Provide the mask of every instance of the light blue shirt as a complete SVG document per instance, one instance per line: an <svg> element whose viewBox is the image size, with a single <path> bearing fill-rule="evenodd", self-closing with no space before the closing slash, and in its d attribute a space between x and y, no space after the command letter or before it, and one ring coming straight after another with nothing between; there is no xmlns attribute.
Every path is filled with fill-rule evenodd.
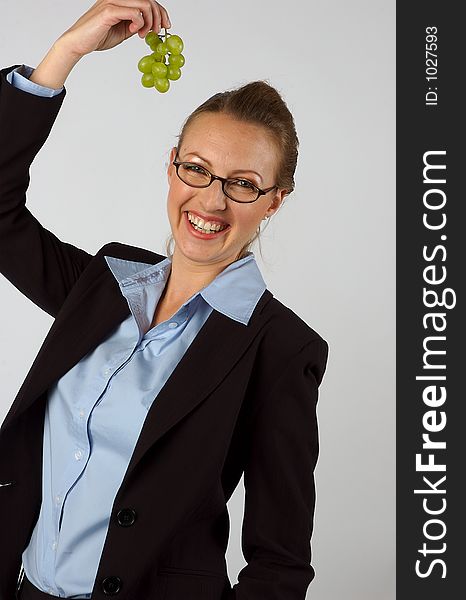
<svg viewBox="0 0 466 600"><path fill-rule="evenodd" d="M256 305L266 288L253 254L249 252L245 257L230 264L207 285L188 299L171 318L150 329L155 310L171 271L171 261L169 257L154 265L104 256L130 309L130 314L100 343L49 388L44 422L42 504L30 541L22 555L23 568L27 577L37 588L52 595L64 597L89 598L93 588L115 497L123 479L148 411L161 389L211 313L215 309L247 326ZM28 89L26 77L15 75L11 78L14 86L19 80L23 90L35 93L36 88Z"/></svg>
<svg viewBox="0 0 466 600"><path fill-rule="evenodd" d="M6 76L6 80L13 85L21 90L36 94L37 95L47 97L52 97L59 94L64 88L56 89L50 88L36 84L28 79L34 70L34 68L23 64L9 72Z"/></svg>

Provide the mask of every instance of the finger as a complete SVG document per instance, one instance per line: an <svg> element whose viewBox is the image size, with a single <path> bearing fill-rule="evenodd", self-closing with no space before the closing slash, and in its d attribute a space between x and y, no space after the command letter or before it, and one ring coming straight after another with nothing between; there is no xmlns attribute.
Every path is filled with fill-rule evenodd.
<svg viewBox="0 0 466 600"><path fill-rule="evenodd" d="M154 20L152 8L152 0L143 0L136 3L136 4L141 12L143 13L144 22L144 26L140 29L138 33L141 38L145 37L146 34L153 28Z"/></svg>
<svg viewBox="0 0 466 600"><path fill-rule="evenodd" d="M171 24L168 13L165 7L163 7L160 3L156 2L157 3L160 11L161 12L162 26L167 29L171 27Z"/></svg>
<svg viewBox="0 0 466 600"><path fill-rule="evenodd" d="M137 30L140 37L144 37L153 27L153 15L152 6L153 0L109 0L108 5L114 5L128 8L134 11L136 18L132 21L136 24L129 27L134 34ZM142 27L141 24L141 19L142 21Z"/></svg>
<svg viewBox="0 0 466 600"><path fill-rule="evenodd" d="M161 26L161 18L159 8L157 3L153 0L149 0L153 16L153 23L152 30L158 34L160 32Z"/></svg>
<svg viewBox="0 0 466 600"><path fill-rule="evenodd" d="M117 24L122 21L131 21L129 28L132 33L134 33L139 30L144 26L144 18L139 9L132 7L132 8L125 6L118 6L108 3L103 10L103 14L106 20L108 20L108 24L112 26Z"/></svg>
<svg viewBox="0 0 466 600"><path fill-rule="evenodd" d="M134 33L138 32L141 38L143 35L143 31L146 26L143 12L139 8L130 9L134 15L133 22L130 27Z"/></svg>

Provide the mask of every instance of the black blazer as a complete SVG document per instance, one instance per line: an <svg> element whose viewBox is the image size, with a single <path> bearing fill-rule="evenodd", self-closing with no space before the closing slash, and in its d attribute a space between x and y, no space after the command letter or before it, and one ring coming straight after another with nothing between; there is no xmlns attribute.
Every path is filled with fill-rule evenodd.
<svg viewBox="0 0 466 600"><path fill-rule="evenodd" d="M91 599L115 598L124 600L303 600L314 573L310 547L315 505L314 471L319 450L316 408L319 387L326 367L328 343L267 289L260 299L247 326L214 310L151 406L114 505ZM48 137L67 91L47 99L16 89L6 81L5 74L17 65L0 70L0 270L15 287L55 319L0 429L0 512L3 516L0 539L0 600L13 600L23 554L39 514L41 502L42 441L47 389L127 317L130 310L105 262L104 254L154 264L166 257L147 250L112 241L93 255L61 240L42 226L25 206L30 164ZM225 558L229 532L229 517L226 505L244 472L245 508L242 530L242 548L247 565L239 572L238 582L232 587L228 579Z"/></svg>

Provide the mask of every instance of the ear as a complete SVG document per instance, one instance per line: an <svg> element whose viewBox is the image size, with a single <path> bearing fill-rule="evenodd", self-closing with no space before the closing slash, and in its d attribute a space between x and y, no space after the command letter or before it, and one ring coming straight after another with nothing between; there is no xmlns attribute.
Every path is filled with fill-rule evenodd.
<svg viewBox="0 0 466 600"><path fill-rule="evenodd" d="M264 216L271 217L274 213L278 211L284 199L288 192L286 189L278 189L275 193L272 202L269 207Z"/></svg>
<svg viewBox="0 0 466 600"><path fill-rule="evenodd" d="M175 159L177 152L178 148L175 146L171 149L170 153L169 162L167 169L167 176L168 182L170 185L172 177L175 173L175 168L173 164L173 162Z"/></svg>

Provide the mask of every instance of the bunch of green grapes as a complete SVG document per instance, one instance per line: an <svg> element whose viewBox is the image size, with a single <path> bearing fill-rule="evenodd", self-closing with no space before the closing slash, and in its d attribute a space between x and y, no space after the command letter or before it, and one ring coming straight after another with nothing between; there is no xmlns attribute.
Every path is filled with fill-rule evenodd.
<svg viewBox="0 0 466 600"><path fill-rule="evenodd" d="M185 59L182 53L184 46L183 40L177 35L168 34L165 28L165 34L161 36L156 34L154 31L149 31L145 37L145 42L150 46L152 53L141 58L138 63L138 70L142 73L141 82L144 87L150 88L155 87L156 90L163 93L168 91L170 87L170 81L178 80L181 76L181 68L185 63Z"/></svg>

